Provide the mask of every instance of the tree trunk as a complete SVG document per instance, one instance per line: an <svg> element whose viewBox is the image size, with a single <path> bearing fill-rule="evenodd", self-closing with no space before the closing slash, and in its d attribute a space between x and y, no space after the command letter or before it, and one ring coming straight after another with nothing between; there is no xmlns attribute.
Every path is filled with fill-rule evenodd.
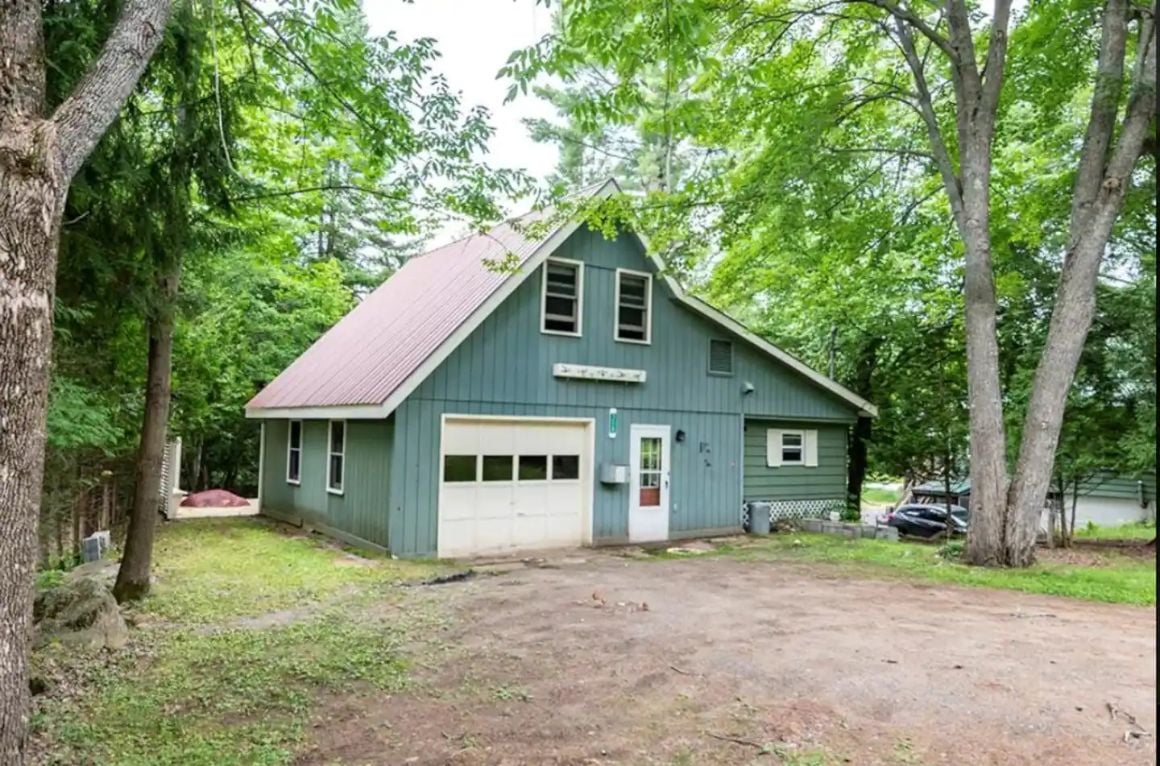
<svg viewBox="0 0 1160 766"><path fill-rule="evenodd" d="M170 396L171 362L173 341L174 309L180 273L180 260L176 258L160 279L158 305L148 323L149 339L148 365L143 424L136 461L134 497L124 551L113 592L118 602L136 600L146 595L149 589L153 545L161 486L161 477L167 436Z"/></svg>
<svg viewBox="0 0 1160 766"><path fill-rule="evenodd" d="M169 0L127 0L105 46L84 77L49 120L45 120L45 65L41 3L36 0L0 0L0 303L0 411L4 421L0 431L0 603L0 763L11 766L23 763L28 721L27 659L44 458L46 413L52 338L52 307L61 217L70 181L118 113L159 42L170 10Z"/></svg>
<svg viewBox="0 0 1160 766"><path fill-rule="evenodd" d="M965 318L968 386L971 501L971 522L968 534L966 558L972 564L990 566L1008 564L1004 556L1004 517L1006 510L1007 481L1005 429L1003 419L996 321L996 302L991 259L989 227L989 150L976 146L964 160L964 221L960 227L966 247L965 266Z"/></svg>
<svg viewBox="0 0 1160 766"><path fill-rule="evenodd" d="M1069 242L1043 352L1039 360L1024 423L1023 437L1008 500L1006 555L1010 564L1024 565L1033 559L1034 526L1046 495L1069 391L1094 314L1095 294L1100 264L1136 163L1154 121L1156 50L1153 1L1149 16L1141 16L1137 56L1132 78L1132 90L1116 146L1111 150L1123 77L1128 4L1122 0L1107 0L1104 10L1101 41L1090 115L1074 191Z"/></svg>
<svg viewBox="0 0 1160 766"><path fill-rule="evenodd" d="M869 418L860 417L851 430L849 444L850 450L847 489L847 505L852 511L856 508L861 518L861 496L868 465L868 452L867 443L871 435L871 422Z"/></svg>
<svg viewBox="0 0 1160 766"><path fill-rule="evenodd" d="M29 152L20 157L7 152L5 136L0 135L0 422L0 569L0 764L21 764L28 721L27 655L32 611L32 588L39 547L38 527L45 452L44 438L52 340L52 307L60 220L65 192L65 181L54 172L43 132L24 136ZM7 40L0 33L0 48ZM0 17L6 10L0 1ZM0 114L0 133L5 128ZM0 103L5 94L0 86Z"/></svg>

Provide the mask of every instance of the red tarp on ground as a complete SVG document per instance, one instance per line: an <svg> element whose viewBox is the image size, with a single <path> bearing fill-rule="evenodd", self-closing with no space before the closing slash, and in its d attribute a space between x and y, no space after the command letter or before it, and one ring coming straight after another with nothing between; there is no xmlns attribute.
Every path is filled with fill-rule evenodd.
<svg viewBox="0 0 1160 766"><path fill-rule="evenodd" d="M187 495L179 504L184 507L240 507L249 505L247 500L231 492L221 489L213 489Z"/></svg>

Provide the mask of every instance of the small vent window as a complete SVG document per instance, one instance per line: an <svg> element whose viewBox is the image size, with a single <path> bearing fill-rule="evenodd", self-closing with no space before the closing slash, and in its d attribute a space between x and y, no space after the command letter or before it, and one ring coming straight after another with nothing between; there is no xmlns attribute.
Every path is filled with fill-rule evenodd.
<svg viewBox="0 0 1160 766"><path fill-rule="evenodd" d="M733 366L733 345L731 341L711 339L709 345L709 373L717 375L732 375L734 371Z"/></svg>

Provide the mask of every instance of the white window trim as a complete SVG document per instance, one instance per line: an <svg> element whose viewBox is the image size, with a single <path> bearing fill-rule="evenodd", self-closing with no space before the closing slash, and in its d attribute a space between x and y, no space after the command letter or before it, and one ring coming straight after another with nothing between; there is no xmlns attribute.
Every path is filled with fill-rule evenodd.
<svg viewBox="0 0 1160 766"><path fill-rule="evenodd" d="M304 441L304 426L302 420L288 420L287 440L286 483L296 486L300 486L301 482L302 460ZM296 480L290 477L290 456L292 452L292 428L294 423L299 423L299 438L300 442L298 447L299 459L299 476Z"/></svg>
<svg viewBox="0 0 1160 766"><path fill-rule="evenodd" d="M780 431L779 438L780 466L806 466L807 439L807 431L799 429L784 429ZM785 459L785 437L788 435L797 435L800 439L800 444L799 448L801 456L797 461Z"/></svg>
<svg viewBox="0 0 1160 766"><path fill-rule="evenodd" d="M328 425L326 456L326 489L329 494L343 495L345 487L345 452L348 441L349 433L346 420L329 420ZM336 421L343 424L343 446L341 452L332 452L332 434L333 426ZM339 477L339 489L332 488L332 477L331 472L332 464L331 457L338 454L342 457L341 464L341 472Z"/></svg>
<svg viewBox="0 0 1160 766"><path fill-rule="evenodd" d="M652 296L653 279L650 273L627 269L617 268L615 274L614 315L613 319L614 341L622 343L629 343L641 345L651 345L651 328L653 316L653 307ZM621 279L622 274L644 278L646 282L646 296L645 339L641 340L619 337L619 318Z"/></svg>
<svg viewBox="0 0 1160 766"><path fill-rule="evenodd" d="M546 259L542 267L542 273L540 297L540 332L544 334L572 337L582 337L584 292L584 278L585 264L581 261L570 259L553 257ZM576 287L577 291L576 322L576 332L571 332L547 329L546 324L546 306L548 275L548 266L551 262L576 266L577 276Z"/></svg>
<svg viewBox="0 0 1160 766"><path fill-rule="evenodd" d="M732 340L721 338L709 338L708 345L707 374L719 377L734 377L736 364L735 346ZM712 369L712 347L715 342L728 344L730 351L730 361L731 369L727 372Z"/></svg>

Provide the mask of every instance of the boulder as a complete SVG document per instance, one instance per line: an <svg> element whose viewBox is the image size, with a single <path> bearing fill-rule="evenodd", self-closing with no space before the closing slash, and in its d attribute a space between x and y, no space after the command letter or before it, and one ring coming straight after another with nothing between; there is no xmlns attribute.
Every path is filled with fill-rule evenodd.
<svg viewBox="0 0 1160 766"><path fill-rule="evenodd" d="M99 576L73 576L59 586L42 591L37 595L34 605L34 646L41 647L54 641L84 649L95 651L103 649L120 650L128 641L128 628L108 584Z"/></svg>

